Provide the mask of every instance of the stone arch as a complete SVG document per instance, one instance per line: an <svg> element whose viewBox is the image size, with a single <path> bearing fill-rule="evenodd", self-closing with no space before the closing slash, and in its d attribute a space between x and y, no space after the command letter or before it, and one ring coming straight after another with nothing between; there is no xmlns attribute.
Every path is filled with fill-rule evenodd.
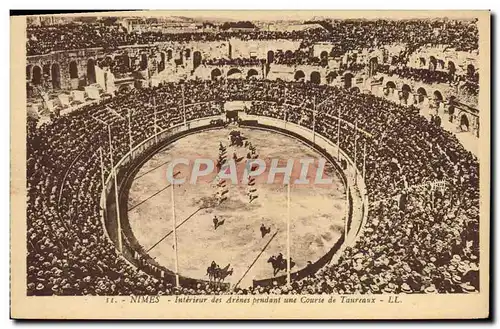
<svg viewBox="0 0 500 329"><path fill-rule="evenodd" d="M140 70L142 71L147 69L148 67L148 57L146 53L142 53L140 59L141 57L140 64Z"/></svg>
<svg viewBox="0 0 500 329"><path fill-rule="evenodd" d="M37 65L33 67L32 74L32 83L35 85L40 85L42 81L42 69L40 68L41 67Z"/></svg>
<svg viewBox="0 0 500 329"><path fill-rule="evenodd" d="M134 88L139 89L141 89L143 85L142 82L142 80L140 80L136 79L134 82Z"/></svg>
<svg viewBox="0 0 500 329"><path fill-rule="evenodd" d="M437 62L437 68L439 69L443 69L444 71L445 67L445 63L444 60L440 59L438 59Z"/></svg>
<svg viewBox="0 0 500 329"><path fill-rule="evenodd" d="M333 71L331 71L327 74L326 79L327 83L331 83L336 79L338 75L337 72Z"/></svg>
<svg viewBox="0 0 500 329"><path fill-rule="evenodd" d="M250 69L247 73L247 79L252 79L252 78L254 79L258 77L258 73L257 70L253 69Z"/></svg>
<svg viewBox="0 0 500 329"><path fill-rule="evenodd" d="M270 64L274 62L275 55L274 51L270 50L267 53L267 63Z"/></svg>
<svg viewBox="0 0 500 329"><path fill-rule="evenodd" d="M165 68L166 58L166 56L165 52L160 52L160 60L158 66L158 72L162 72Z"/></svg>
<svg viewBox="0 0 500 329"><path fill-rule="evenodd" d="M310 75L310 81L315 84L320 84L321 82L321 76L319 72L317 71L312 71Z"/></svg>
<svg viewBox="0 0 500 329"><path fill-rule="evenodd" d="M128 84L127 83L125 84L120 85L119 90L118 88L119 92L126 93L130 91L131 91L132 87Z"/></svg>
<svg viewBox="0 0 500 329"><path fill-rule="evenodd" d="M184 55L187 60L188 59L191 57L191 49L187 48L186 50L185 48Z"/></svg>
<svg viewBox="0 0 500 329"><path fill-rule="evenodd" d="M171 49L167 49L166 54L167 57L166 58L167 61L171 61L173 58L173 50Z"/></svg>
<svg viewBox="0 0 500 329"><path fill-rule="evenodd" d="M353 77L354 77L352 73L349 72L344 74L344 88L349 89L351 89L352 85L352 83Z"/></svg>
<svg viewBox="0 0 500 329"><path fill-rule="evenodd" d="M397 88L396 85L393 81L388 81L386 84L386 88L390 88L395 90Z"/></svg>
<svg viewBox="0 0 500 329"><path fill-rule="evenodd" d="M219 68L216 68L211 71L211 80L215 80L219 79L222 75L222 74Z"/></svg>
<svg viewBox="0 0 500 329"><path fill-rule="evenodd" d="M87 62L87 82L89 85L92 84L96 83L96 79L95 62L93 58L89 58Z"/></svg>
<svg viewBox="0 0 500 329"><path fill-rule="evenodd" d="M456 71L456 67L454 62L452 61L448 61L448 66L447 64L448 72L450 75L454 75Z"/></svg>
<svg viewBox="0 0 500 329"><path fill-rule="evenodd" d="M468 114L462 113L460 119L460 126L463 131L469 131L469 119L467 115Z"/></svg>
<svg viewBox="0 0 500 329"><path fill-rule="evenodd" d="M420 57L419 60L419 66L422 68L426 66L426 61L424 57Z"/></svg>
<svg viewBox="0 0 500 329"><path fill-rule="evenodd" d="M303 71L301 70L299 70L295 72L294 76L294 80L297 81L303 81L305 79L305 75Z"/></svg>
<svg viewBox="0 0 500 329"><path fill-rule="evenodd" d="M46 82L47 81L51 80L51 65L49 62L48 64L44 64L42 67L42 70L43 78Z"/></svg>
<svg viewBox="0 0 500 329"><path fill-rule="evenodd" d="M200 51L195 51L193 54L193 68L195 69L201 65L202 61L202 55Z"/></svg>
<svg viewBox="0 0 500 329"><path fill-rule="evenodd" d="M475 74L475 68L473 64L468 64L467 67L467 76L468 78L472 78Z"/></svg>
<svg viewBox="0 0 500 329"><path fill-rule="evenodd" d="M61 89L60 67L58 63L53 63L51 67L51 69L52 85L53 89Z"/></svg>
<svg viewBox="0 0 500 329"><path fill-rule="evenodd" d="M226 76L231 79L236 79L241 78L242 74L241 70L237 68L232 68L230 69L229 69Z"/></svg>
<svg viewBox="0 0 500 329"><path fill-rule="evenodd" d="M369 77L373 76L374 75L377 73L378 63L378 58L376 57L372 57L369 61Z"/></svg>
<svg viewBox="0 0 500 329"><path fill-rule="evenodd" d="M114 59L113 58L111 55L107 55L106 57L105 55L104 61L105 65L109 67L113 66Z"/></svg>
<svg viewBox="0 0 500 329"><path fill-rule="evenodd" d="M388 81L386 84L385 89L384 87L384 92L386 96L392 97L397 89L396 84L392 81Z"/></svg>
<svg viewBox="0 0 500 329"><path fill-rule="evenodd" d="M406 104L407 104L411 93L411 88L408 84L404 84L402 85L401 94L401 100Z"/></svg>
<svg viewBox="0 0 500 329"><path fill-rule="evenodd" d="M427 93L425 89L426 88L420 87L417 90L417 94L422 95L426 97L427 97Z"/></svg>
<svg viewBox="0 0 500 329"><path fill-rule="evenodd" d="M437 66L437 60L434 56L430 56L429 63L429 70L434 71L436 70Z"/></svg>
<svg viewBox="0 0 500 329"><path fill-rule="evenodd" d="M129 53L124 53L122 56L123 64L127 69L128 70L129 70L131 65L130 62L130 58L128 54Z"/></svg>
<svg viewBox="0 0 500 329"><path fill-rule="evenodd" d="M26 80L30 80L31 78L32 73L33 65L29 64L31 65L27 65L26 68Z"/></svg>
<svg viewBox="0 0 500 329"><path fill-rule="evenodd" d="M434 91L433 96L434 96L434 100L438 102L442 102L443 101L443 97L440 91L439 90L435 90L437 91Z"/></svg>
<svg viewBox="0 0 500 329"><path fill-rule="evenodd" d="M422 103L427 96L427 92L424 87L419 87L417 90L418 103Z"/></svg>
<svg viewBox="0 0 500 329"><path fill-rule="evenodd" d="M75 79L79 78L78 70L78 66L76 62L77 61L71 61L69 65L70 80L71 79Z"/></svg>

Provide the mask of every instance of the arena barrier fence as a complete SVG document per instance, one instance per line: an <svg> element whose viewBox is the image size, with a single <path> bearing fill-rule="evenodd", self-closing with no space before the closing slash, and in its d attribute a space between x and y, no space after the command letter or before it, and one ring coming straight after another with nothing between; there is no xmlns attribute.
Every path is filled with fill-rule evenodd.
<svg viewBox="0 0 500 329"><path fill-rule="evenodd" d="M161 279L168 283L175 283L175 273L159 264L151 258L135 238L128 222L126 201L128 197L128 189L123 188L132 175L133 171L138 170L142 164L150 157L170 142L182 137L207 129L216 129L218 124L221 128L225 124L221 119L222 115L189 120L185 126L179 119L176 125L163 130L145 140L135 147L118 161L114 167L117 174L118 188L120 192L120 210L122 229L122 251L125 261L145 272ZM101 214L106 237L117 246L117 215L114 200L111 193L113 189L112 175L108 174L105 184L106 188L101 195ZM296 280L316 273L321 267L325 266L340 249L345 241L345 233L328 252L313 264L294 273L292 277ZM268 126L269 129L291 135L314 148L321 153L328 159L332 160L330 154L325 150L306 138L289 130L273 126ZM201 284L208 284L208 281L179 276L181 286L189 288ZM352 225L353 203L352 191L348 191L349 206L347 227L348 231ZM367 198L363 204L361 223L356 231L358 237L367 216L368 209ZM254 285L273 284L271 282L282 279L278 278L266 279L270 282L254 281ZM219 284L220 290L226 290L230 287L228 283ZM343 171L338 170L344 183L348 181ZM361 182L361 192L366 194L364 182ZM339 169L337 161L329 161L333 164ZM339 150L343 157L349 159L343 151ZM131 162L135 162L135 166L127 165ZM258 120L254 120L253 124L258 124ZM282 278L286 280L286 275Z"/></svg>

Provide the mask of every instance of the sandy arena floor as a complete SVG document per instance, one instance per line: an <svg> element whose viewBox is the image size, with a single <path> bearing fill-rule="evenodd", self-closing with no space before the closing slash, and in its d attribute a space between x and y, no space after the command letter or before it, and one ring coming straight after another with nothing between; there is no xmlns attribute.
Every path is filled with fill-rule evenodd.
<svg viewBox="0 0 500 329"><path fill-rule="evenodd" d="M216 188L211 184L205 182L196 185L186 184L174 187L180 274L194 278L207 279L206 270L212 260L224 268L228 263L235 271L225 281L234 284L243 278L239 286L244 287L251 285L252 279L261 279L273 276L271 264L266 260L280 252L286 256L287 189L283 184L256 184L258 198L250 203L246 192L248 187L242 184L236 185L228 184L228 199L219 205L213 202ZM175 157L192 158L199 156L216 160L219 153L219 141L228 146L229 128L204 132L183 138L168 146L144 164L134 179L129 196L129 219L131 227L139 243L162 265L174 270L171 193L166 177L167 164ZM314 262L330 249L343 232L346 206L344 186L331 165L327 164L324 175L333 178L333 184L329 187L291 187L291 257L297 264L295 270L306 266L308 260ZM318 153L296 140L276 133L253 129L238 129L255 147L260 159L277 158L321 158ZM249 150L242 147L228 147L228 156L236 152L238 156L245 156ZM272 231L262 239L259 229L263 222ZM225 223L214 230L213 218L214 214ZM276 232L275 236L245 276L244 274Z"/></svg>

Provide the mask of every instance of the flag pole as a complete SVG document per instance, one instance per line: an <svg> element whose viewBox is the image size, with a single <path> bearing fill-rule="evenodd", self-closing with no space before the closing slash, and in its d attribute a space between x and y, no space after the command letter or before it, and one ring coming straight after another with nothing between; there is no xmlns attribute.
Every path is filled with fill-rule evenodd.
<svg viewBox="0 0 500 329"><path fill-rule="evenodd" d="M366 162L366 147L367 139L365 135L365 140L363 150L363 172L362 174L364 180L365 178Z"/></svg>
<svg viewBox="0 0 500 329"><path fill-rule="evenodd" d="M354 163L355 175L355 179L357 176L357 131L357 116L355 121L354 142Z"/></svg>
<svg viewBox="0 0 500 329"><path fill-rule="evenodd" d="M316 96L314 96L313 105L313 144L315 144L315 118L316 112L315 114L316 110Z"/></svg>
<svg viewBox="0 0 500 329"><path fill-rule="evenodd" d="M340 128L341 112L340 105L338 111L339 111L338 118L338 122L337 137L337 141L338 152L337 156L339 161L340 159Z"/></svg>
<svg viewBox="0 0 500 329"><path fill-rule="evenodd" d="M104 166L103 153L102 146L100 146L99 149L100 157L101 175L102 185L104 197L104 209L105 209L107 205L106 202L106 196L105 177Z"/></svg>
<svg viewBox="0 0 500 329"><path fill-rule="evenodd" d="M155 99L153 96L154 115L154 126L155 144L159 143L158 142L157 129L157 109Z"/></svg>
<svg viewBox="0 0 500 329"><path fill-rule="evenodd" d="M287 118L288 110L286 106L285 106L286 104L287 90L285 87L284 94L284 104L283 102L284 108L284 112L285 130L286 128L287 122Z"/></svg>
<svg viewBox="0 0 500 329"><path fill-rule="evenodd" d="M287 263L286 261L287 267L287 282L289 286L291 284L290 267L290 238L290 214L291 212L290 208L291 189L290 182L288 182L287 187Z"/></svg>
<svg viewBox="0 0 500 329"><path fill-rule="evenodd" d="M175 271L176 287L180 287L179 283L178 264L178 256L177 235L177 227L175 211L175 205L174 188L174 184L173 182L170 184L171 188L171 194L172 214L173 236L174 242L173 247L174 245L175 261Z"/></svg>
<svg viewBox="0 0 500 329"><path fill-rule="evenodd" d="M187 125L186 112L185 99L184 88L184 84L181 84L182 96L183 113L183 119L185 128Z"/></svg>
<svg viewBox="0 0 500 329"><path fill-rule="evenodd" d="M111 166L112 174L114 178L115 201L116 214L117 218L117 231L118 249L121 254L122 252L122 234L120 214L119 196L116 171L114 167L112 144L111 125L108 125L108 133L110 149L110 154Z"/></svg>
<svg viewBox="0 0 500 329"><path fill-rule="evenodd" d="M347 246L348 230L348 226L349 206L349 188L350 184L349 179L349 171L346 171L346 206L345 221L344 226L345 224L344 233L344 242Z"/></svg>
<svg viewBox="0 0 500 329"><path fill-rule="evenodd" d="M131 152L133 147L132 144L132 139L131 122L131 112L129 108L128 113L128 126L129 142L129 148Z"/></svg>
<svg viewBox="0 0 500 329"><path fill-rule="evenodd" d="M103 210L105 211L105 210L107 206L107 196L105 182L105 177L104 162L102 146L99 147L100 156L101 174L102 186L103 190L104 200Z"/></svg>

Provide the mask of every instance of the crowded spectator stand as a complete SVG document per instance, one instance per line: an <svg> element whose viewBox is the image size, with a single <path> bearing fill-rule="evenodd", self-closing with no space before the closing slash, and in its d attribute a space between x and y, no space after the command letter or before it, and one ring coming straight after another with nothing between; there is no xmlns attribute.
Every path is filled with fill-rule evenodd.
<svg viewBox="0 0 500 329"><path fill-rule="evenodd" d="M28 260L27 283L28 295L192 294L247 293L295 294L314 293L465 293L478 291L479 237L479 164L477 158L465 149L454 135L422 117L414 106L406 107L372 95L353 93L342 88L307 83L259 80L229 80L211 81L187 80L183 84L167 83L115 96L38 126L35 120L29 118L27 128L28 244ZM308 128L338 144L355 162L367 186L370 208L364 230L354 246L346 249L335 265L327 265L315 274L286 286L276 284L225 291L200 283L190 287L178 287L131 265L108 239L101 221L100 197L102 190L102 176L108 177L114 164L135 146L169 127L200 118L222 114L220 104L234 100L253 101L248 114L284 118L289 121ZM445 188L425 188L425 183L443 180ZM100 36L120 34L119 30L105 28ZM315 119L312 111L317 103L323 103ZM366 147L366 160L354 154ZM370 136L357 133L358 129L368 132ZM289 106L296 106L298 110L288 111ZM113 160L109 155L112 148Z"/></svg>

